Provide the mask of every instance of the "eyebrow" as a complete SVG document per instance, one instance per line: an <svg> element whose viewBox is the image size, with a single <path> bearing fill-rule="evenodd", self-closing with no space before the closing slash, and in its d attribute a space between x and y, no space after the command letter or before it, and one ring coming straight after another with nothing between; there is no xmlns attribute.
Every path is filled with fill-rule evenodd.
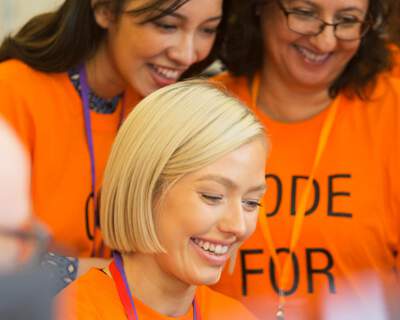
<svg viewBox="0 0 400 320"><path fill-rule="evenodd" d="M234 182L228 178L218 175L212 174L208 174L197 179L197 181L201 181L210 180L218 183L226 187L231 189L238 188L238 185ZM267 184L263 183L261 184L250 188L245 192L253 192L262 191L262 192L266 190L266 185Z"/></svg>
<svg viewBox="0 0 400 320"><path fill-rule="evenodd" d="M300 1L311 6L315 8L319 8L319 6L313 2L312 1L304 0L291 0L287 1L283 1L284 4L290 4L294 2L295 1Z"/></svg>
<svg viewBox="0 0 400 320"><path fill-rule="evenodd" d="M349 7L348 7L338 10L338 12L356 11L360 12L360 13L364 14L367 13L363 10L357 7L353 6ZM312 1L306 0L297 0L298 1L304 2L304 3L309 5L317 9L321 9L321 7L317 4ZM291 0L287 2L289 4L296 0L292 0Z"/></svg>
<svg viewBox="0 0 400 320"><path fill-rule="evenodd" d="M171 12L173 13L166 14L166 16L172 16L180 20L184 20L185 21L189 19L185 16L181 14L176 12ZM222 15L218 15L220 16L209 17L211 18L206 19L203 23L214 21L218 21L222 19Z"/></svg>
<svg viewBox="0 0 400 320"><path fill-rule="evenodd" d="M345 8L338 11L339 13L343 12L356 11L362 14L366 14L367 12L357 7L347 7L349 8Z"/></svg>

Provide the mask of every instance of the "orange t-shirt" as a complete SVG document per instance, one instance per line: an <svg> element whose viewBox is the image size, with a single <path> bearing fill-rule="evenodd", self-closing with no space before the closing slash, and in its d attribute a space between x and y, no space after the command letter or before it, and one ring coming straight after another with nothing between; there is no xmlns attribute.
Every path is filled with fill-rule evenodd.
<svg viewBox="0 0 400 320"><path fill-rule="evenodd" d="M78 94L66 73L51 74L36 71L19 61L11 60L0 63L0 115L14 128L29 154L31 167L31 188L34 212L37 217L48 226L52 234L57 248L67 249L66 253L81 256L90 255L91 243L87 236L85 226L85 205L91 190L91 171L89 154L85 132L82 103ZM91 112L92 127L94 144L97 188L100 186L107 158L120 121L121 104L113 114L99 114ZM132 91L125 95L126 115L139 100L139 97ZM93 229L93 220L89 228Z"/></svg>
<svg viewBox="0 0 400 320"><path fill-rule="evenodd" d="M370 100L350 99L343 96L337 96L338 109L328 141L316 173L299 240L293 256L288 285L285 289L287 295L285 309L286 319L367 319L383 318L385 304L392 298L400 283L395 271L399 268L400 229L400 80L385 74L380 77ZM328 109L310 119L295 123L283 123L273 120L256 107L252 107L270 135L272 146L266 169L267 190L262 211L266 214L273 241L282 265L287 256L296 207L313 163L321 129ZM234 274L230 276L225 270L221 281L213 288L241 301L261 319L275 319L278 303L278 276L267 245L259 227L253 235L240 249ZM249 81L243 77L235 77L224 73L216 78L247 105L251 105Z"/></svg>
<svg viewBox="0 0 400 320"><path fill-rule="evenodd" d="M99 269L91 269L88 273L78 279L62 291L57 297L57 312L59 320L85 319L107 319L111 320L126 319L123 306L120 300L116 287L112 278ZM214 291L205 286L201 286L197 289L196 296L202 319L207 320L221 320L225 319L236 320L251 320L255 319L253 315L238 302L236 300ZM189 320L193 320L193 307L184 315L180 317L169 317L158 313L138 300L134 298L135 307L138 315L139 320L166 320L170 319Z"/></svg>

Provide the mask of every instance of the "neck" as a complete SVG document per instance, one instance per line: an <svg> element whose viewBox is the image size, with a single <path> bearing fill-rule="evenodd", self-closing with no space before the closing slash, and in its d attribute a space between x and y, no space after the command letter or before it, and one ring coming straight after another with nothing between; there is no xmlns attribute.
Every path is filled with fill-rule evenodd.
<svg viewBox="0 0 400 320"><path fill-rule="evenodd" d="M329 95L327 86L317 87L306 87L290 83L269 69L264 68L260 81L260 88L257 100L257 105L260 106L261 110L273 119L284 122L293 122L302 121L311 118L325 109L329 106L332 100Z"/></svg>
<svg viewBox="0 0 400 320"><path fill-rule="evenodd" d="M130 289L135 298L139 300L159 313L165 315L172 317L177 317L186 314L191 307L195 295L196 287L183 282L162 270L156 260L154 254L146 254L137 253L123 255L124 267Z"/></svg>
<svg viewBox="0 0 400 320"><path fill-rule="evenodd" d="M125 85L124 83L116 71L115 67L108 53L105 43L101 44L93 57L87 61L85 66L87 74L88 84L91 90L98 96L106 99L110 99L120 94L124 91Z"/></svg>

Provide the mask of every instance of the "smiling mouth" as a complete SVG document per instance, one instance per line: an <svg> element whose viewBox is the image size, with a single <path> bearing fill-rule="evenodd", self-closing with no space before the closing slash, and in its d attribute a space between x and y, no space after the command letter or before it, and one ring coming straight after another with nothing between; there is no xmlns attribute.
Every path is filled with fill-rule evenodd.
<svg viewBox="0 0 400 320"><path fill-rule="evenodd" d="M228 251L230 247L231 246L225 245L223 245L206 241L196 238L191 238L192 242L197 246L207 253L212 254L216 256L225 256Z"/></svg>
<svg viewBox="0 0 400 320"><path fill-rule="evenodd" d="M307 62L315 64L322 64L326 62L332 54L333 53L316 54L318 53L313 52L310 50L300 46L294 45L294 48L304 57Z"/></svg>
<svg viewBox="0 0 400 320"><path fill-rule="evenodd" d="M167 80L172 81L177 81L181 75L181 71L179 70L169 68L158 66L154 64L149 64L149 65L156 74L161 77Z"/></svg>

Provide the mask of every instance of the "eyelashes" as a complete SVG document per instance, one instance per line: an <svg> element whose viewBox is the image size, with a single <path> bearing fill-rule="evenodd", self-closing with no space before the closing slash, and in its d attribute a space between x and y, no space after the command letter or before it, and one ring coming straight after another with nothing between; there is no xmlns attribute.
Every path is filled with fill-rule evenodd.
<svg viewBox="0 0 400 320"><path fill-rule="evenodd" d="M201 198L208 204L213 205L217 205L222 204L224 200L224 196L220 194L202 193L200 193ZM241 200L244 210L249 211L253 211L257 209L262 206L260 202L260 200L252 199L245 199Z"/></svg>

